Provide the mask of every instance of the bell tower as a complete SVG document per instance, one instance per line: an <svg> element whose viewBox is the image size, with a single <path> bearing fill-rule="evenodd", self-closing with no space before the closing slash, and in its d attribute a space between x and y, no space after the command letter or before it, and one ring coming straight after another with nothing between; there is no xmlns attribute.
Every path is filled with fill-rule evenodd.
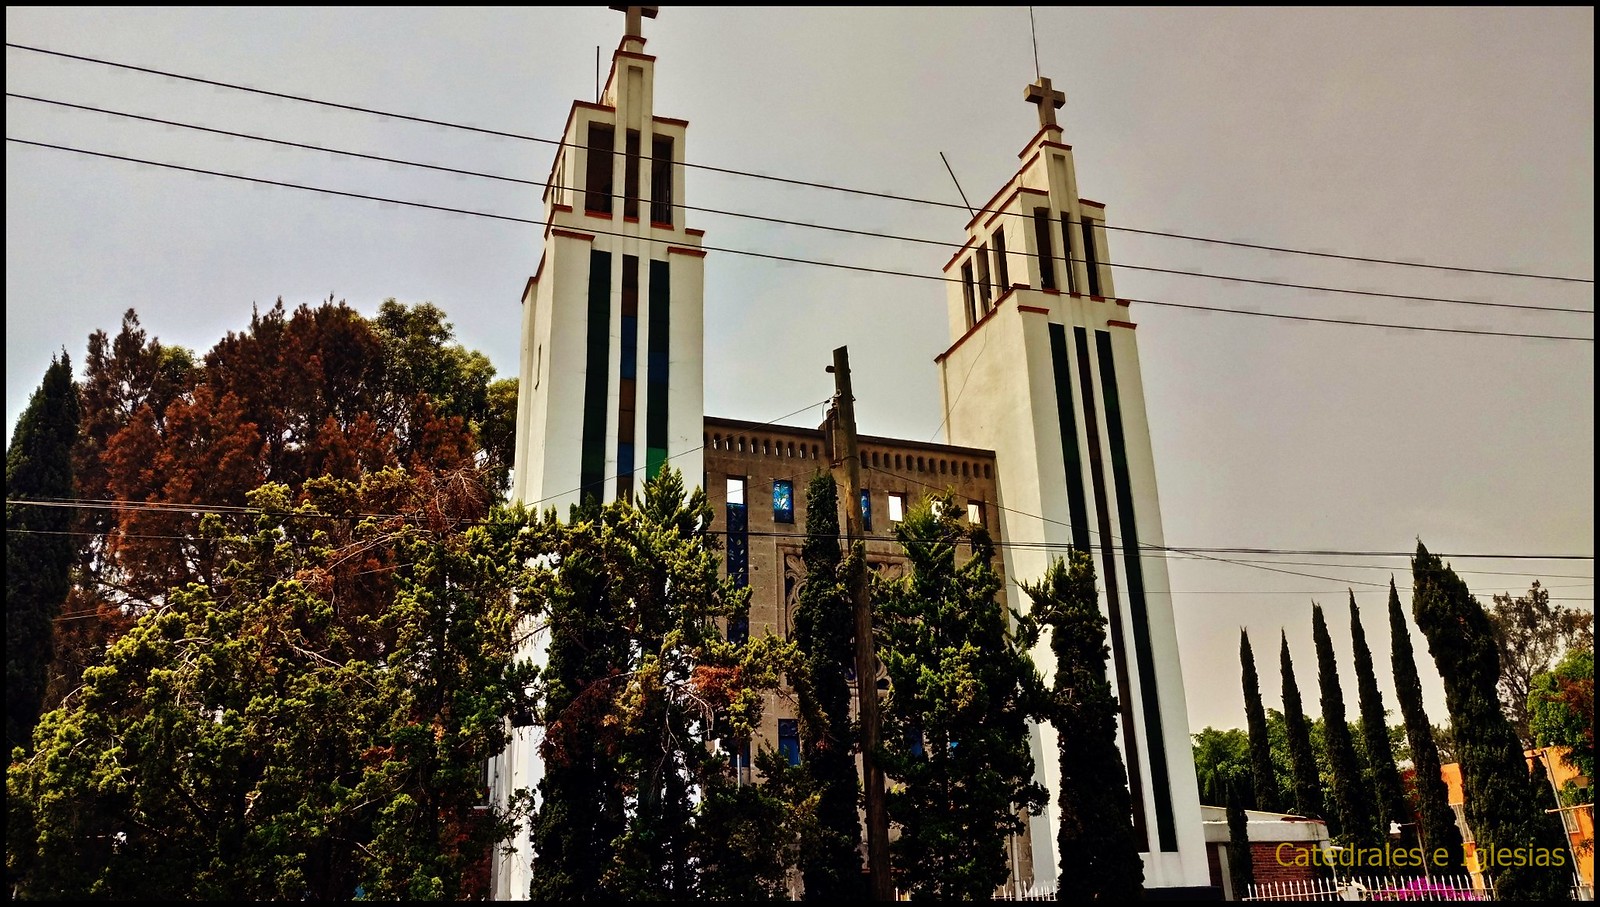
<svg viewBox="0 0 1600 907"><path fill-rule="evenodd" d="M546 218L539 265L523 290L521 362L512 500L542 509L553 505L564 515L567 506L590 496L602 502L631 496L670 459L691 486L700 483L703 409L703 320L702 231L687 227L682 206L687 122L653 114L654 57L643 53L642 19L656 17L656 7L611 7L626 14L626 28L599 101L573 102L542 198Z"/></svg>
<svg viewBox="0 0 1600 907"><path fill-rule="evenodd" d="M1016 580L1042 576L1049 561L1074 547L1093 555L1112 652L1112 677L1120 707L1118 739L1128 773L1136 833L1143 842L1146 888L1207 886L1208 872L1167 570L1158 494L1130 304L1117 298L1107 256L1105 205L1079 196L1072 151L1056 118L1067 98L1043 76L1025 90L1025 99L1038 107L1039 129L1019 155L1020 169L967 224L965 244L945 265L951 345L938 356L949 444L994 450L1004 537L1046 544L1004 549L1008 600L1019 605L1028 601ZM1054 879L1057 861L1053 853L1059 819L1053 803L1033 822L1035 876L1042 882ZM1058 791L1061 766L1053 728L1035 727L1035 761L1046 788ZM1054 663L1045 642L1034 660L1048 670Z"/></svg>

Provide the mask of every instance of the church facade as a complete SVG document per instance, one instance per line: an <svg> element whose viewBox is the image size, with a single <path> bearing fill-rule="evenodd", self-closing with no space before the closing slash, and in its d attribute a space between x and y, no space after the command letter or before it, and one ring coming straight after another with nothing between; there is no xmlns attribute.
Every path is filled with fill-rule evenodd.
<svg viewBox="0 0 1600 907"><path fill-rule="evenodd" d="M947 489L996 538L1002 607L1027 602L1017 582L1042 575L1049 559L1075 546L1094 554L1112 648L1113 680L1122 710L1118 727L1150 889L1190 889L1209 882L1162 541L1161 521L1129 305L1115 297L1105 251L1104 206L1079 198L1070 150L1054 117L1064 100L1043 78L1027 92L1040 109L1041 127L1021 153L1022 168L966 226L965 244L946 266L951 346L936 359L944 392L947 445L861 436L862 498L869 562L883 572L903 569L891 526L918 496ZM628 7L628 23L599 102L573 102L543 196L546 219L539 264L524 289L513 501L563 512L586 495L608 501L631 495L665 464L702 483L714 505L716 531L727 535L724 570L752 590L748 622L728 627L729 636L791 633L809 479L830 466L821 430L714 418L703 413L703 232L685 224L683 176L688 123L653 111L654 65L638 27L653 7ZM1009 843L1013 882L1055 887L1054 801ZM508 749L490 764L491 797L503 804L514 789L535 789L542 774L539 727L518 726ZM499 900L527 897L532 857L524 831L492 859L492 891ZM797 713L776 696L763 717L763 745L799 758ZM1035 725L1032 742L1039 779L1052 792L1061 773L1052 729ZM535 634L522 656L543 663L545 640ZM748 772L749 754L731 753L734 770ZM1043 668L1053 663L1046 642L1034 659Z"/></svg>

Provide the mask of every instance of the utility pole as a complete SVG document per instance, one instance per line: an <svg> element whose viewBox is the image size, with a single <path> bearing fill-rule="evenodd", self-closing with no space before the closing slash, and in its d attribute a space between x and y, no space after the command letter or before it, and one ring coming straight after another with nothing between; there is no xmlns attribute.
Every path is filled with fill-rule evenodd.
<svg viewBox="0 0 1600 907"><path fill-rule="evenodd" d="M847 346L833 350L833 365L827 370L835 375L836 397L828 418L830 451L837 482L841 470L845 489L845 517L846 537L854 565L851 577L854 612L856 669L871 897L882 902L895 899L888 858L888 823L883 774L875 759L881 733L871 604L868 595L860 493L860 461L857 447L856 426Z"/></svg>

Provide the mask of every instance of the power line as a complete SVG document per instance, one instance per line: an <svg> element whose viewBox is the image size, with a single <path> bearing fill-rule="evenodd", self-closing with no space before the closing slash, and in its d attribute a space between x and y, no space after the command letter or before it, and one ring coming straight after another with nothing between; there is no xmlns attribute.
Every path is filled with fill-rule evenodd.
<svg viewBox="0 0 1600 907"><path fill-rule="evenodd" d="M143 159L7 136L7 142L234 180L449 213L544 227L549 224L532 219L305 185ZM1593 337L1496 331L1480 329L1384 323L1208 306L1157 300L1132 298L1123 301L1159 307L1306 322L1423 332L1593 343ZM946 283L960 282L958 278L816 260L724 247L701 245L696 249L752 257L767 260L890 276L904 277ZM585 224L583 232L628 238L660 245L672 245L675 241L599 229Z"/></svg>
<svg viewBox="0 0 1600 907"><path fill-rule="evenodd" d="M505 138L579 149L584 146L559 140L382 110L269 90L26 45L8 41L5 46L15 49L201 84L338 109ZM1365 263L1550 281L1593 284L1594 279L1433 264L1299 249L1103 224L1104 229L1210 244ZM962 210L968 210L961 204L772 175L690 162L680 162L686 168L902 202ZM980 214L998 213L1010 216L1027 217L1020 212L991 211L983 208ZM624 149L612 150L613 155L626 153Z"/></svg>
<svg viewBox="0 0 1600 907"><path fill-rule="evenodd" d="M120 501L109 499L56 498L52 499L6 499L7 506L31 506L81 510L105 510L158 513L172 515L268 516L294 518L347 519L404 519L406 514L365 512L331 513L288 510L278 511L239 505L201 503ZM1575 555L1539 555L1436 552L1437 556L1448 559L1594 560L1593 556ZM1243 550L1297 553L1294 549L1248 549L1164 546L1141 544L1140 550L1169 555L1174 552L1199 557L1204 553ZM1073 547L1067 542L1027 541L996 542L998 546L1022 549L1063 549ZM806 532L747 530L752 537L805 538ZM101 532L10 529L11 532L99 536ZM1359 551L1326 551L1328 555L1409 557L1409 555ZM986 501L1002 510L1060 525L1065 523ZM1506 573L1501 575L1590 579L1588 575ZM938 488L921 481L887 472L878 467L862 466L867 469L931 488ZM1311 564L1317 566L1390 569L1376 565ZM192 536L135 535L129 537L160 539L186 539ZM671 455L670 460L703 449L703 445ZM558 494L533 502L521 502L527 508L563 495ZM873 535L868 541L888 541L893 539L885 535ZM1126 549L1119 541L1111 547L1118 552ZM1228 561L1245 565L1256 563L1249 561ZM1486 572L1463 570L1459 573L1482 573ZM798 472L787 480L798 478ZM581 490L574 488L563 494ZM1327 578L1342 582L1342 578ZM811 409L822 404L805 407Z"/></svg>
<svg viewBox="0 0 1600 907"><path fill-rule="evenodd" d="M541 186L593 196L594 192L584 187L570 186L335 148L222 129L7 91L6 97L222 136L365 160L535 187ZM1083 263L1092 267L1099 264L1113 268L1254 285L1306 290L1314 292L1418 302L1428 302L1529 311L1593 315L1592 309L1509 303L1294 283L1282 281L1116 262L1102 262L1063 255L1048 255L1043 258L1068 264ZM966 249L969 243L893 234L692 205L680 202L651 202L671 208L787 226L952 249ZM597 193L611 199L624 199L625 194ZM1070 226L1084 223L1069 219L1065 223Z"/></svg>

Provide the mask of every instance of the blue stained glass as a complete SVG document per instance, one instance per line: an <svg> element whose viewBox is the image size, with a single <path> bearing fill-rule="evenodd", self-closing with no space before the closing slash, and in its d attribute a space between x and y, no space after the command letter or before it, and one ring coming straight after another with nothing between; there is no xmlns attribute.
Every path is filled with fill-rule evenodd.
<svg viewBox="0 0 1600 907"><path fill-rule="evenodd" d="M794 523L794 489L792 481L784 480L775 480L773 487L773 505L774 521L782 523Z"/></svg>
<svg viewBox="0 0 1600 907"><path fill-rule="evenodd" d="M870 492L864 489L861 493L860 498L862 523L864 531L872 531L870 496Z"/></svg>

